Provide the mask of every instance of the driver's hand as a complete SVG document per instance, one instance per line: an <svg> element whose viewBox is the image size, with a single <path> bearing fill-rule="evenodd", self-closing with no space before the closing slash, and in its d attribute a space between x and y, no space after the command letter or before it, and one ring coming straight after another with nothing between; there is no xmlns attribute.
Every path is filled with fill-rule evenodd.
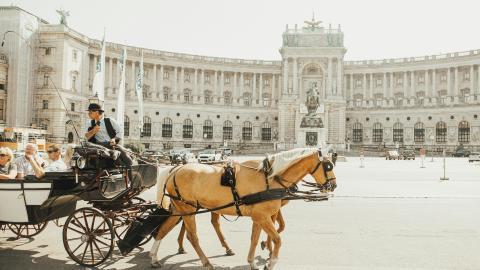
<svg viewBox="0 0 480 270"><path fill-rule="evenodd" d="M115 146L116 144L116 142L114 138L110 140L109 143L111 146Z"/></svg>

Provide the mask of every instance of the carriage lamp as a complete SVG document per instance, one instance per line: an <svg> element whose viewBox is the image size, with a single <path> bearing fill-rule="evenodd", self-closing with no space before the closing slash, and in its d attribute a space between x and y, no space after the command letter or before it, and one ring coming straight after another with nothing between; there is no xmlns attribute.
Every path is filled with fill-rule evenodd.
<svg viewBox="0 0 480 270"><path fill-rule="evenodd" d="M81 156L73 156L70 162L70 164L72 168L75 167L80 169L84 169L85 168L87 163L85 158Z"/></svg>

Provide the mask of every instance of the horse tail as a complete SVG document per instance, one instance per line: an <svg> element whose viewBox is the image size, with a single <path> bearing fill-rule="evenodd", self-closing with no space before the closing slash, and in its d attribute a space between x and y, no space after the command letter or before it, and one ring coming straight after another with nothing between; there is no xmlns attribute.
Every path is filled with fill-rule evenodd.
<svg viewBox="0 0 480 270"><path fill-rule="evenodd" d="M162 208L168 209L169 205L169 201L168 197L164 196L165 190L165 186L167 182L168 177L171 175L172 170L171 170L173 166L169 166L163 167L157 166L157 203L159 207L164 207Z"/></svg>

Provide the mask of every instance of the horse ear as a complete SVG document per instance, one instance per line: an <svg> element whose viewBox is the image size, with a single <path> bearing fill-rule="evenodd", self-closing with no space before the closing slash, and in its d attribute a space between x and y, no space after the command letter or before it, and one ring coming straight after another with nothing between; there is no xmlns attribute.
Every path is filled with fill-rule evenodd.
<svg viewBox="0 0 480 270"><path fill-rule="evenodd" d="M318 154L320 161L323 161L323 157L322 153L321 148L318 148Z"/></svg>

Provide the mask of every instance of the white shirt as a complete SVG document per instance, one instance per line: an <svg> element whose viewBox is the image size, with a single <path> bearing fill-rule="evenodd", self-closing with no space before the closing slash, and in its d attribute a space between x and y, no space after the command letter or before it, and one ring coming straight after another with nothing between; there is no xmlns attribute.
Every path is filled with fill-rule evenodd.
<svg viewBox="0 0 480 270"><path fill-rule="evenodd" d="M30 163L25 157L26 156L20 156L14 161L17 165L17 173L19 174L23 174L24 176L29 175L35 175L33 168ZM37 162L40 166L41 167L45 168L48 164L47 162L37 155L34 157Z"/></svg>
<svg viewBox="0 0 480 270"><path fill-rule="evenodd" d="M52 160L46 168L45 167L45 172L49 172L66 171L67 169L67 167L65 163L62 159L58 159L60 160L53 161Z"/></svg>
<svg viewBox="0 0 480 270"><path fill-rule="evenodd" d="M94 135L97 142L103 142L101 143L109 142L111 139L108 134L107 129L105 123L105 117L103 117L99 120L100 124L100 130ZM118 124L115 119L111 118L109 118L111 124L116 133L116 137L121 138L122 131L120 129ZM87 130L92 126L91 123L92 119L87 122Z"/></svg>

